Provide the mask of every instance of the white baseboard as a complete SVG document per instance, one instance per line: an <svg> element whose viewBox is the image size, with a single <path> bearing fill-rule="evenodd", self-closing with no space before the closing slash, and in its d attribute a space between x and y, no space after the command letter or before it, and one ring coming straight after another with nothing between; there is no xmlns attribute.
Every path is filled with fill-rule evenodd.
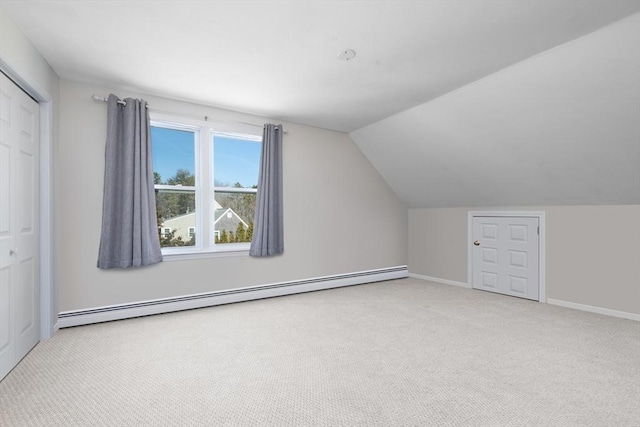
<svg viewBox="0 0 640 427"><path fill-rule="evenodd" d="M467 288L471 288L471 286L467 283L444 279L434 277L415 274L409 272L408 277L420 279L440 283Z"/></svg>
<svg viewBox="0 0 640 427"><path fill-rule="evenodd" d="M62 328L164 313L218 305L273 297L381 281L404 278L408 277L408 270L406 265L387 268L286 282L220 291L144 301L100 307L90 309L61 312L58 316L57 327Z"/></svg>
<svg viewBox="0 0 640 427"><path fill-rule="evenodd" d="M626 312L604 308L600 307L592 306L570 302L548 298L547 299L547 303L553 305L595 313L600 314L621 318L638 321L640 321L640 315L638 314Z"/></svg>
<svg viewBox="0 0 640 427"><path fill-rule="evenodd" d="M599 307L586 305L548 298L547 298L546 303L553 305L600 314L637 321L640 321L640 315L638 314L620 311ZM453 281L451 280L409 273L408 277L420 279L424 280L467 288L472 288L468 283Z"/></svg>

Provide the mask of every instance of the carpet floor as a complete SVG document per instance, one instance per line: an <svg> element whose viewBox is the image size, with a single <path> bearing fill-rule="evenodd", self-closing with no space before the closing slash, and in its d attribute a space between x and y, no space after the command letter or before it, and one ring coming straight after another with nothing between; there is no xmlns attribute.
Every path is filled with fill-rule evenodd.
<svg viewBox="0 0 640 427"><path fill-rule="evenodd" d="M640 426L640 323L490 293L412 279L403 279L59 330L52 339L39 343L0 384L0 426L500 426Z"/></svg>

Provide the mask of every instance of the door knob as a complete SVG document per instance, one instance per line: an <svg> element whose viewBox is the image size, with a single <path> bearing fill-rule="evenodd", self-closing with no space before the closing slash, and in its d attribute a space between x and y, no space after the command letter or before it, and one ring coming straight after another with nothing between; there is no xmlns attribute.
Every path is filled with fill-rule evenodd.
<svg viewBox="0 0 640 427"><path fill-rule="evenodd" d="M479 246L480 245L480 241L477 240L472 243L476 246Z"/></svg>
<svg viewBox="0 0 640 427"><path fill-rule="evenodd" d="M17 253L17 249L9 249L9 255L11 256Z"/></svg>

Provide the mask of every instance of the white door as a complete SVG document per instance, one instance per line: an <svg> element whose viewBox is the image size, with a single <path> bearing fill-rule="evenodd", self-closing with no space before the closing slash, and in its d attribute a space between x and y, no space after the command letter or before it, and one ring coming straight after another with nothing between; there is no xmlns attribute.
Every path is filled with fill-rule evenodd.
<svg viewBox="0 0 640 427"><path fill-rule="evenodd" d="M39 255L39 105L4 75L0 73L0 380L39 342Z"/></svg>
<svg viewBox="0 0 640 427"><path fill-rule="evenodd" d="M539 217L490 217L474 216L472 223L472 284L472 288L490 291L539 301Z"/></svg>

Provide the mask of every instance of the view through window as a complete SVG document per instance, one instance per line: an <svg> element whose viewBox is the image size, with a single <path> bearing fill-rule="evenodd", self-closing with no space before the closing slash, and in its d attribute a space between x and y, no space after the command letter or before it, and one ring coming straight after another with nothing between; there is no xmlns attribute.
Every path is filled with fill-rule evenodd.
<svg viewBox="0 0 640 427"><path fill-rule="evenodd" d="M211 126L191 125L152 121L151 131L158 228L163 252L227 249L247 246L252 240L261 145L259 135L224 133Z"/></svg>

